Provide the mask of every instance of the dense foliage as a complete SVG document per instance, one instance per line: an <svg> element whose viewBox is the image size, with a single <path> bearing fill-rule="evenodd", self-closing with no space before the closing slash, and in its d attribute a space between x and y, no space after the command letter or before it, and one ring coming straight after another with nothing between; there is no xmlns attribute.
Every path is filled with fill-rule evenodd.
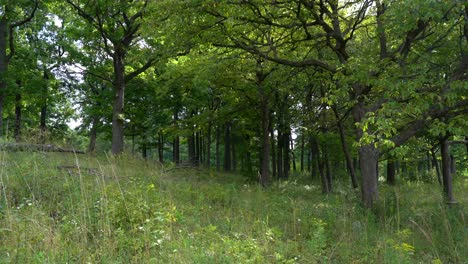
<svg viewBox="0 0 468 264"><path fill-rule="evenodd" d="M253 0L231 1L124 1L116 0L64 1L44 0L16 1L2 0L0 6L0 131L6 140L78 144L91 152L111 150L113 155L121 155L125 150L159 162L236 171L268 188L275 179L289 179L292 172L301 172L319 180L322 193L333 192L336 182L349 181L352 189L360 187L362 203L367 208L379 207L379 180L396 185L396 174L403 180L438 180L443 187L446 203L455 204L452 183L454 174L466 175L466 144L468 92L468 5L462 1L367 0L357 1L317 0L269 1ZM72 117L79 120L80 126L72 132L67 125Z"/></svg>

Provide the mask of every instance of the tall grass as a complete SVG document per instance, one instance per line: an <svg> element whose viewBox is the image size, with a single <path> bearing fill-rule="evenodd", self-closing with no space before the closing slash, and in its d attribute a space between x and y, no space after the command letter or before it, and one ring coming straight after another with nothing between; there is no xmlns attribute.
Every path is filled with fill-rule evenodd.
<svg viewBox="0 0 468 264"><path fill-rule="evenodd" d="M269 190L248 183L240 175L222 174L206 170L173 170L165 173L158 165L126 156L116 158L105 156L99 157L81 156L47 153L0 153L0 176L1 194L0 207L0 263L462 263L468 259L465 212L468 185L464 178L458 177L455 190L460 203L451 209L442 203L440 188L436 185L424 183L403 184L398 187L382 186L381 205L375 213L359 207L359 194L343 184L337 186L334 193L327 196L322 195L318 185L303 178L292 177L291 181L276 183ZM56 169L67 164L71 169Z"/></svg>

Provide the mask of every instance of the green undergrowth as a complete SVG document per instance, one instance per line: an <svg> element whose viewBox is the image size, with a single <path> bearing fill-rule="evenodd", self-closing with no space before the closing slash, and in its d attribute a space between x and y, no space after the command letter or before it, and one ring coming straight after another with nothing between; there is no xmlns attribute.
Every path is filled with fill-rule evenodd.
<svg viewBox="0 0 468 264"><path fill-rule="evenodd" d="M70 154L32 153L0 153L1 192L0 209L0 263L464 263L468 258L466 209L468 184L466 178L458 177L455 183L455 193L459 203L451 208L442 203L440 187L436 184L418 183L404 184L397 187L382 186L379 206L373 213L359 206L359 192L350 190L347 184L338 184L331 195L322 195L318 185L303 178L292 177L289 181L276 183L267 189L248 183L242 176L206 170L184 169L164 169L155 164L124 156L118 158L81 156Z"/></svg>

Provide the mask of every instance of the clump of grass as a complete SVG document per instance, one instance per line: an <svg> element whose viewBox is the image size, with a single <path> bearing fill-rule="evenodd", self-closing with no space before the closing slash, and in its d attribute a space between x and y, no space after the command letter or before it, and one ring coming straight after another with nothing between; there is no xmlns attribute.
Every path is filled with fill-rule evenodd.
<svg viewBox="0 0 468 264"><path fill-rule="evenodd" d="M0 214L0 263L7 263L183 263L428 263L460 263L467 258L466 222L463 208L468 198L462 195L468 187L465 183L457 182L456 193L460 194L459 205L449 209L442 202L439 186L423 183L382 188L380 208L374 213L359 207L359 194L344 185L336 185L334 194L322 195L318 185L304 178L293 177L290 181L276 183L268 189L248 183L239 175L217 173L207 170L174 170L166 173L158 165L129 156L111 157L96 157L43 153L1 153L0 182L1 187ZM66 164L77 167L71 171L57 170L57 166Z"/></svg>

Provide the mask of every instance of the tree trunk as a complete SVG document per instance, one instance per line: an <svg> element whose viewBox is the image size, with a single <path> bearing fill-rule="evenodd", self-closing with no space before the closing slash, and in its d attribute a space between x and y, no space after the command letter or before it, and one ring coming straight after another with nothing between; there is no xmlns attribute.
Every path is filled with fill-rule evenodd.
<svg viewBox="0 0 468 264"><path fill-rule="evenodd" d="M89 139L88 152L91 153L95 152L97 138L97 134L99 118L96 116L95 115L92 119L91 127L89 135Z"/></svg>
<svg viewBox="0 0 468 264"><path fill-rule="evenodd" d="M443 185L443 189L446 200L449 203L454 203L452 184L452 177L450 167L449 145L447 137L443 137L445 138L440 139L441 152L442 162L442 169Z"/></svg>
<svg viewBox="0 0 468 264"><path fill-rule="evenodd" d="M141 148L142 152L142 156L144 160L145 158L145 161L148 157L147 144L147 140L145 135L143 138L142 147L141 145L142 149Z"/></svg>
<svg viewBox="0 0 468 264"><path fill-rule="evenodd" d="M396 181L395 174L395 162L393 160L389 159L387 162L387 184L391 185L395 185Z"/></svg>
<svg viewBox="0 0 468 264"><path fill-rule="evenodd" d="M158 134L158 155L159 161L162 165L164 162L164 137L162 133L160 131Z"/></svg>
<svg viewBox="0 0 468 264"><path fill-rule="evenodd" d="M291 145L290 145L292 161L293 167L293 171L295 172L297 171L296 160L295 153L294 142L292 138L292 136L290 133L290 141Z"/></svg>
<svg viewBox="0 0 468 264"><path fill-rule="evenodd" d="M121 154L124 150L124 124L125 120L124 113L124 104L125 82L125 75L124 56L123 52L117 49L113 57L114 71L114 99L113 108L112 131L112 154L116 155Z"/></svg>
<svg viewBox="0 0 468 264"><path fill-rule="evenodd" d="M213 122L209 121L208 126L206 138L206 149L205 166L208 168L212 167L211 166L211 137L212 127L212 123Z"/></svg>
<svg viewBox="0 0 468 264"><path fill-rule="evenodd" d="M231 148L232 152L231 156L232 160L231 163L232 171L236 171L237 169L237 163L236 146L237 145L232 142L233 141L232 134L232 130L231 132Z"/></svg>
<svg viewBox="0 0 468 264"><path fill-rule="evenodd" d="M3 135L3 111L4 101L6 90L6 81L4 76L8 68L7 48L8 36L8 24L5 18L1 18L0 21L0 137L4 136Z"/></svg>
<svg viewBox="0 0 468 264"><path fill-rule="evenodd" d="M312 178L318 176L319 155L318 143L316 139L312 137L311 137L310 141L311 157L311 168L312 166L311 172Z"/></svg>
<svg viewBox="0 0 468 264"><path fill-rule="evenodd" d="M378 181L377 179L378 175L377 171L379 152L372 143L370 144L360 146L358 150L360 167L361 173L361 188L362 200L364 207L369 208L373 208L376 206L378 199ZM353 118L356 123L360 123L364 117L366 113L366 109L364 107L362 102L360 102L354 106L353 111ZM356 126L356 141L359 142L363 135L362 129Z"/></svg>
<svg viewBox="0 0 468 264"><path fill-rule="evenodd" d="M441 172L438 160L437 159L435 151L432 149L431 148L431 153L433 164L434 168L435 166L437 178L439 185L443 186Z"/></svg>
<svg viewBox="0 0 468 264"><path fill-rule="evenodd" d="M269 135L270 133L270 122L269 118L270 116L268 104L268 100L265 95L261 94L263 95L261 106L262 137L262 145L261 164L260 183L263 187L269 185L270 180L269 169L270 147Z"/></svg>
<svg viewBox="0 0 468 264"><path fill-rule="evenodd" d="M176 165L180 164L180 138L178 134L178 131L176 131L176 135L174 136L173 143L173 161ZM177 128L178 124L179 117L178 114L179 114L177 109L174 109L173 120L174 124Z"/></svg>
<svg viewBox="0 0 468 264"><path fill-rule="evenodd" d="M320 176L321 183L322 189L322 193L327 194L330 192L330 188L329 188L327 176L325 170L325 160L322 154L322 157L319 157L318 160L318 168ZM318 153L317 154L318 156Z"/></svg>
<svg viewBox="0 0 468 264"><path fill-rule="evenodd" d="M343 125L341 121L339 119L338 112L334 109L335 115L337 119L337 124L339 131L342 148L345 155L346 163L349 174L350 175L352 188L357 188L358 186L357 179L354 166L353 165L352 158L347 144Z"/></svg>
<svg viewBox="0 0 468 264"><path fill-rule="evenodd" d="M48 95L48 86L49 76L46 70L44 70L43 75L43 79L44 77L45 84L43 88L42 95L42 102L40 117L40 129L43 134L46 130L47 111L47 107L48 101L47 103ZM43 142L45 139L44 137L44 139Z"/></svg>
<svg viewBox="0 0 468 264"><path fill-rule="evenodd" d="M284 178L284 174L283 163L284 162L283 157L283 134L281 130L279 129L278 128L277 143L277 169L278 179L282 179Z"/></svg>
<svg viewBox="0 0 468 264"><path fill-rule="evenodd" d="M15 120L14 137L16 142L20 142L21 140L21 126L22 112L21 100L22 102L21 94L18 92L17 91L15 98ZM20 85L21 85L19 81L18 83Z"/></svg>
<svg viewBox="0 0 468 264"><path fill-rule="evenodd" d="M228 122L226 122L225 127L225 133L224 142L225 146L224 151L224 171L231 171L231 160L232 162L231 155L231 124Z"/></svg>
<svg viewBox="0 0 468 264"><path fill-rule="evenodd" d="M450 170L452 175L456 173L456 161L453 155L450 155Z"/></svg>
<svg viewBox="0 0 468 264"><path fill-rule="evenodd" d="M283 134L283 145L284 143L283 150L283 167L284 171L283 176L285 179L289 178L290 170L290 165L291 161L290 156L290 148L289 146L290 142L289 140L291 135L290 134L289 127L287 132Z"/></svg>
<svg viewBox="0 0 468 264"><path fill-rule="evenodd" d="M300 167L301 167L300 171L303 172L304 170L304 154L305 150L304 149L305 145L305 141L304 136L303 134L299 135L301 136L301 144L300 161Z"/></svg>
<svg viewBox="0 0 468 264"><path fill-rule="evenodd" d="M277 175L277 164L275 146L275 139L272 121L272 117L270 113L269 119L269 123L270 143L271 156L272 166L272 178L275 179L276 179Z"/></svg>
<svg viewBox="0 0 468 264"><path fill-rule="evenodd" d="M201 159L201 140L200 131L197 131L195 134L194 141L195 139L195 150L194 155L195 153L194 159L194 163L197 167L200 163Z"/></svg>
<svg viewBox="0 0 468 264"><path fill-rule="evenodd" d="M378 156L379 156L378 151L373 145L366 145L359 147L359 159L360 163L362 180L361 184L362 194L362 200L365 207L369 208L373 208L376 204L378 200L377 172Z"/></svg>
<svg viewBox="0 0 468 264"><path fill-rule="evenodd" d="M195 134L196 133L192 132L191 133L188 137L187 141L188 147L188 155L189 163L192 165L196 165L196 160L195 162L196 155Z"/></svg>
<svg viewBox="0 0 468 264"><path fill-rule="evenodd" d="M220 148L221 134L221 130L219 124L216 128L216 139L215 152L216 166L216 170L219 171L220 171L220 163L221 165L220 156Z"/></svg>

